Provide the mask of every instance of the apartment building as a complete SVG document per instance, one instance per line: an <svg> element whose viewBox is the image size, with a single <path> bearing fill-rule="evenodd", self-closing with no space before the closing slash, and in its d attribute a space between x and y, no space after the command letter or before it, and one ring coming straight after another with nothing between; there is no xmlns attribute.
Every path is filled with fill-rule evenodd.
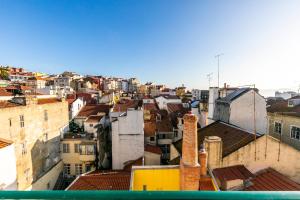
<svg viewBox="0 0 300 200"><path fill-rule="evenodd" d="M62 99L50 98L38 99L33 96L28 96L24 97L16 97L8 101L0 101L0 120L1 122L0 137L6 139L10 140L14 143L15 149L17 176L17 180L18 190L43 190L52 189L60 172L62 171L62 164L59 150L60 144L60 135L64 128L68 123L68 104Z"/></svg>

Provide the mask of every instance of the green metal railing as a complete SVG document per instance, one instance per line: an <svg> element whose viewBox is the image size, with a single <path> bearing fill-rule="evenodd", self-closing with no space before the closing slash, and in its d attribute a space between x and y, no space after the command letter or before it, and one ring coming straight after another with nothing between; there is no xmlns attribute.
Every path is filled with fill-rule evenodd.
<svg viewBox="0 0 300 200"><path fill-rule="evenodd" d="M12 191L2 191L0 194L0 199L59 199L70 200L85 199L89 200L93 199L114 200L118 199L119 200L195 200L199 199L200 200L204 199L213 200L219 199L228 200L239 200L243 199L248 200L262 200L271 199L269 200L294 199L292 200L300 199L300 192L231 192L166 192L144 192L122 191L22 191L18 192Z"/></svg>

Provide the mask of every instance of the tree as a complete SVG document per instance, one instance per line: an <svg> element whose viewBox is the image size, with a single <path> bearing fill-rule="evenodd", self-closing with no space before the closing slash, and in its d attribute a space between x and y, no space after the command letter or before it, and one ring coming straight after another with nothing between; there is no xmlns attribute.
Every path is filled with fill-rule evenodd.
<svg viewBox="0 0 300 200"><path fill-rule="evenodd" d="M99 148L97 154L97 158L98 156L96 163L97 161L96 166L98 167L98 161L100 165L99 167L102 168L103 168L102 164L105 158L105 155L109 153L111 150L111 145L109 141L109 129L107 128L105 129L102 124L99 124L95 126L97 129L97 133L99 145Z"/></svg>
<svg viewBox="0 0 300 200"><path fill-rule="evenodd" d="M7 80L9 80L9 71L7 67L0 66L0 79Z"/></svg>

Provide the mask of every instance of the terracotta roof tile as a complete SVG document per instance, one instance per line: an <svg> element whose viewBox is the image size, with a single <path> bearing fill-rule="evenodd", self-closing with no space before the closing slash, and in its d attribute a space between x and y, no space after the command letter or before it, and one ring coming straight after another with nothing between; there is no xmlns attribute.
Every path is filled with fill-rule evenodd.
<svg viewBox="0 0 300 200"><path fill-rule="evenodd" d="M12 144L12 142L7 140L3 139L0 138L0 149L8 146Z"/></svg>
<svg viewBox="0 0 300 200"><path fill-rule="evenodd" d="M133 108L137 109L139 105L139 100L130 100L124 99L122 100L116 104L114 105L113 112L126 112L128 108Z"/></svg>
<svg viewBox="0 0 300 200"><path fill-rule="evenodd" d="M144 135L147 137L155 136L156 130L156 122L154 121L145 121L144 124Z"/></svg>
<svg viewBox="0 0 300 200"><path fill-rule="evenodd" d="M90 105L85 105L80 111L77 116L80 117L89 117L91 115L97 115L99 113L104 113L108 115L110 108L110 106L105 104L88 104Z"/></svg>
<svg viewBox="0 0 300 200"><path fill-rule="evenodd" d="M146 110L152 111L157 110L158 110L158 109L155 103L144 103L143 105L143 109Z"/></svg>
<svg viewBox="0 0 300 200"><path fill-rule="evenodd" d="M162 154L162 152L160 148L161 147L150 145L146 145L145 147L145 151L157 154Z"/></svg>
<svg viewBox="0 0 300 200"><path fill-rule="evenodd" d="M10 92L7 92L4 88L0 88L0 96L12 96L14 95Z"/></svg>
<svg viewBox="0 0 300 200"><path fill-rule="evenodd" d="M225 181L235 180L237 179L246 180L250 178L255 176L243 165L233 165L235 166L231 166L222 168L217 168L213 170L213 172L214 176L222 182Z"/></svg>
<svg viewBox="0 0 300 200"><path fill-rule="evenodd" d="M277 101L272 103L268 108L267 106L267 112L271 113L275 113L284 115L300 117L300 105L298 105L291 107L288 106L288 100L280 100L282 101Z"/></svg>
<svg viewBox="0 0 300 200"><path fill-rule="evenodd" d="M39 104L43 104L56 103L61 102L61 100L56 98L41 98L43 99L38 99L37 102Z"/></svg>
<svg viewBox="0 0 300 200"><path fill-rule="evenodd" d="M107 171L109 172L94 173L90 174L82 175L72 183L72 184L68 190L129 190L130 184L130 172L122 171Z"/></svg>
<svg viewBox="0 0 300 200"><path fill-rule="evenodd" d="M13 107L22 106L22 105L14 103L7 101L0 101L0 108L8 108Z"/></svg>
<svg viewBox="0 0 300 200"><path fill-rule="evenodd" d="M199 190L202 191L215 191L215 188L211 177L201 177L199 183Z"/></svg>
<svg viewBox="0 0 300 200"><path fill-rule="evenodd" d="M255 174L255 178L251 179L252 185L244 189L244 190L249 191L299 191L300 189L300 185L292 180L273 169L272 168L268 168L263 170L262 170Z"/></svg>

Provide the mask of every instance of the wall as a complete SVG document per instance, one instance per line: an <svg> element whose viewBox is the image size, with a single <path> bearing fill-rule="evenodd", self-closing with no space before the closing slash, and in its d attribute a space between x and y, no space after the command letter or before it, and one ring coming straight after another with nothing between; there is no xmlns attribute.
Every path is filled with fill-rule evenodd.
<svg viewBox="0 0 300 200"><path fill-rule="evenodd" d="M63 170L63 162L61 161L58 163L44 175L42 177L32 184L31 190L52 190L54 187L59 176L59 175Z"/></svg>
<svg viewBox="0 0 300 200"><path fill-rule="evenodd" d="M144 159L145 165L159 165L161 164L160 160L161 162L161 155L159 154L154 153L146 151L144 153Z"/></svg>
<svg viewBox="0 0 300 200"><path fill-rule="evenodd" d="M215 101L218 97L218 92L219 88L213 87L212 86L209 90L209 98L208 113L208 124L212 123L213 122L215 121L213 119L215 106Z"/></svg>
<svg viewBox="0 0 300 200"><path fill-rule="evenodd" d="M241 164L245 165L250 171L254 173L264 168L271 167L295 181L300 183L300 165L299 161L300 157L300 152L292 147L291 147L268 135L264 135L256 140L256 154L255 151L255 142L251 142L251 143L243 147L220 160L220 166L214 166L217 167L223 167ZM208 166L211 165L209 160Z"/></svg>
<svg viewBox="0 0 300 200"><path fill-rule="evenodd" d="M86 165L93 165L95 160L95 158L91 161L85 161L85 162L80 160L80 153L75 153L75 144L80 144L83 142L89 142L94 143L95 146L96 144L96 142L92 140L74 139L65 139L60 143L62 143L60 149L61 147L61 157L64 165L65 164L70 164L70 174L71 176L75 176L76 175L75 170L75 164L82 164L82 171L83 173L87 172L86 169ZM62 145L64 144L69 144L70 151L68 152L70 153L63 153L62 149ZM85 155L89 157L91 156L89 155ZM83 156L85 156L84 154Z"/></svg>
<svg viewBox="0 0 300 200"><path fill-rule="evenodd" d="M250 132L254 132L254 119L253 121L254 113L254 91L250 90L232 102L230 108L230 119L229 123L238 126L247 130ZM267 120L266 103L265 99L261 96L259 94L255 93L255 104L256 110L255 114L256 120L256 131L261 134L265 134L267 131Z"/></svg>
<svg viewBox="0 0 300 200"><path fill-rule="evenodd" d="M0 190L17 190L17 182L16 165L16 161L14 147L15 149L14 144L12 144L8 146L3 148L0 148L0 157L2 161L1 165L0 166Z"/></svg>
<svg viewBox="0 0 300 200"><path fill-rule="evenodd" d="M82 98L78 98L72 103L70 113L70 120L74 118L79 112L85 104L85 103Z"/></svg>
<svg viewBox="0 0 300 200"><path fill-rule="evenodd" d="M133 168L132 172L131 189L132 190L137 191L141 191L145 188L143 187L146 186L146 190L151 191L159 190L160 191L176 191L180 190L179 170L179 166L173 165L175 166L167 166L151 168L146 166L137 168L137 167Z"/></svg>
<svg viewBox="0 0 300 200"><path fill-rule="evenodd" d="M15 152L16 158L18 189L23 190L31 186L32 182L37 181L37 179L43 175L54 165L60 160L60 154L59 150L60 140L60 129L68 123L68 106L67 102L58 102L56 103L40 104L42 105L33 104L25 106L19 106L0 109L0 120L1 122L0 137L6 139L12 140L15 145ZM24 127L20 127L20 115L24 115ZM47 110L48 116L48 120L44 120L44 111ZM11 120L11 127L9 121L9 120Z"/></svg>
<svg viewBox="0 0 300 200"><path fill-rule="evenodd" d="M278 139L282 138L281 139L281 141L299 150L300 150L300 140L294 139L291 138L290 134L291 126L295 126L300 127L300 118L291 116L283 115L278 114L278 115L272 113L268 113L268 123L269 127L268 131L270 135ZM282 126L282 130L281 135L275 132L275 122L281 122Z"/></svg>
<svg viewBox="0 0 300 200"><path fill-rule="evenodd" d="M167 110L167 104L170 103L181 103L181 99L167 99L161 96L156 98L155 99L160 110L161 109Z"/></svg>
<svg viewBox="0 0 300 200"><path fill-rule="evenodd" d="M117 121L112 122L112 161L113 169L123 169L125 162L132 160L136 160L144 155L144 132L143 128L144 124L143 117L143 110L128 110L126 115L118 117Z"/></svg>

